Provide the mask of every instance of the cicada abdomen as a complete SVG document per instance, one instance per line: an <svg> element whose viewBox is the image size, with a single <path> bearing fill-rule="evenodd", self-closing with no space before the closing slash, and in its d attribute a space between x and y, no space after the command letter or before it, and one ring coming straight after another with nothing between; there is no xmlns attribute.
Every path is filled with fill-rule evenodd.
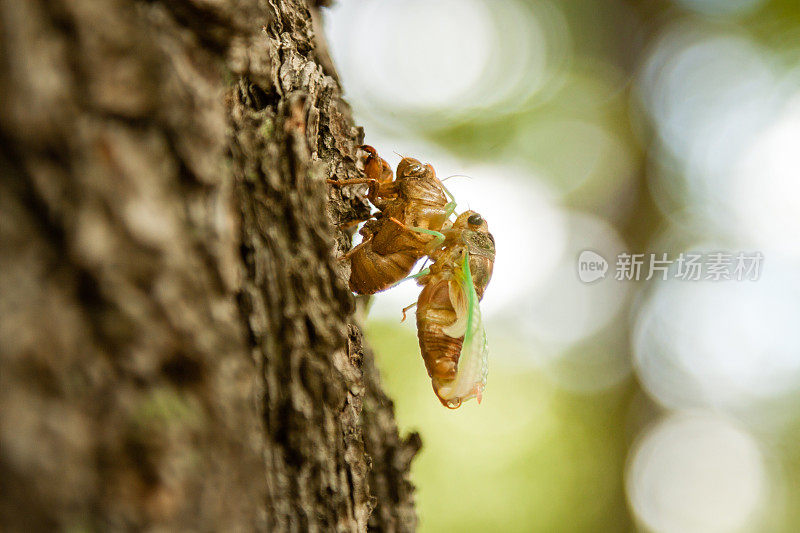
<svg viewBox="0 0 800 533"><path fill-rule="evenodd" d="M445 278L425 285L418 299L417 306L417 325L419 344L423 359L434 390L442 404L449 408L458 408L464 398L443 397L438 391L443 384L453 382L456 378L458 363L463 343L463 336L455 337L445 334L444 329L456 322L456 313L450 298L450 281Z"/></svg>
<svg viewBox="0 0 800 533"><path fill-rule="evenodd" d="M420 259L421 255L417 249L409 248L396 250L392 253L382 254L376 252L372 239L360 244L348 253L351 260L351 272L349 284L351 290L360 294L374 294L388 288L409 275L415 263Z"/></svg>
<svg viewBox="0 0 800 533"><path fill-rule="evenodd" d="M374 294L390 287L407 276L415 264L424 254L427 237L406 228L392 218L384 217L367 222L361 232L365 240L346 254L351 259L351 272L349 282L351 290L360 294Z"/></svg>
<svg viewBox="0 0 800 533"><path fill-rule="evenodd" d="M361 294L374 294L389 288L410 273L414 265L419 259L418 255L411 253L397 253L386 256L375 253L368 243L362 243L353 250L349 286L352 291Z"/></svg>

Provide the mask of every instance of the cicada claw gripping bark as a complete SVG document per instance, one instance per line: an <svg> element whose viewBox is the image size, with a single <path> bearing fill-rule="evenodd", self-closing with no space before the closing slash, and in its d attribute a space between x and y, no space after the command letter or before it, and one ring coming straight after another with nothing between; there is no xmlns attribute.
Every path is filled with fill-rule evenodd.
<svg viewBox="0 0 800 533"><path fill-rule="evenodd" d="M336 186L369 183L367 198L379 211L359 230L364 240L343 257L351 261L350 289L359 294L375 294L409 278L416 278L422 289L416 304L417 329L421 353L436 396L445 407L456 409L464 401L475 398L480 402L486 382L488 350L479 305L491 277L495 253L494 240L484 219L475 211L466 211L451 219L457 205L431 166L407 156L397 165L396 177L387 162L370 146L363 146L365 178L330 182ZM426 256L433 262L430 267L413 276L408 276L417 261Z"/></svg>

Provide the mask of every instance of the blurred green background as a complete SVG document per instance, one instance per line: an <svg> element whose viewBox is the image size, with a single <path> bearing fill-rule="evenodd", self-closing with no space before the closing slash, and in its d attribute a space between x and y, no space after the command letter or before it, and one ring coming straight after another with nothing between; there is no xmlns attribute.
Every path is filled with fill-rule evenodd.
<svg viewBox="0 0 800 533"><path fill-rule="evenodd" d="M375 297L366 328L402 431L420 431L425 446L413 464L421 531L757 531L800 531L800 361L800 3L796 0L504 0L341 0L325 14L331 51L357 122L365 127L366 139L395 167L402 153L432 163L440 177L459 175L447 182L462 208L478 209L488 221L498 247L494 276L482 304L490 346L490 374L484 401L448 411L435 399L419 353L413 320L400 324L400 309L415 300L419 290L412 282ZM690 252L762 253L763 264L756 280L676 281L673 263L668 280L622 281L614 279L618 253L666 253L671 260ZM596 251L610 263L606 278L587 285L578 279L577 258L582 250Z"/></svg>

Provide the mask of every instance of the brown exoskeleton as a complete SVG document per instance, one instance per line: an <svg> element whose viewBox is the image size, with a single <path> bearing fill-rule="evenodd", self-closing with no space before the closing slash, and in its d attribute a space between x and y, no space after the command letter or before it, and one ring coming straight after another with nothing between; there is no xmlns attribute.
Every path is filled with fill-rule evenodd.
<svg viewBox="0 0 800 533"><path fill-rule="evenodd" d="M451 409L458 408L462 402L474 397L479 403L486 384L488 351L478 303L491 279L495 254L494 237L489 233L486 221L475 211L466 211L458 216L452 227L443 230L445 237L442 247L430 253L434 262L417 281L423 288L417 302L417 326L420 349L435 393L442 404Z"/></svg>
<svg viewBox="0 0 800 533"><path fill-rule="evenodd" d="M362 146L367 155L364 165L365 178L328 182L336 186L369 183L367 198L380 210L375 218L367 221L360 232L364 240L342 257L351 261L350 289L360 294L373 294L386 289L408 276L415 263L442 243L445 237L440 231L446 224L456 205L442 183L437 177L431 165L424 165L415 159L406 157L398 164L396 178L392 174L391 168L371 146Z"/></svg>
<svg viewBox="0 0 800 533"><path fill-rule="evenodd" d="M406 279L416 261L427 255L434 261L430 267L413 276L423 288L417 301L417 326L420 349L437 398L448 408L455 409L464 401L475 397L480 402L486 381L488 352L479 305L492 274L495 252L494 240L485 221L477 212L465 211L452 222L448 219L455 209L455 202L430 165L423 165L414 158L404 158L397 167L397 177L393 177L390 166L370 147L364 146L368 155L363 166L367 177L330 183L341 185L369 183L368 198L380 211L360 229L365 240L345 255L351 262L350 288L357 293L374 294Z"/></svg>

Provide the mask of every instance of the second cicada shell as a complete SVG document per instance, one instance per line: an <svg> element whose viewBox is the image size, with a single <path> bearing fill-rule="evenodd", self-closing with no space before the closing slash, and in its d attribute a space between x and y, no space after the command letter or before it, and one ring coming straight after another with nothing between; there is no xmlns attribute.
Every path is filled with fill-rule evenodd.
<svg viewBox="0 0 800 533"><path fill-rule="evenodd" d="M368 220L360 232L363 238L363 242L351 250L344 256L351 261L350 289L359 294L374 294L390 287L407 276L416 262L428 253L428 246L446 223L455 208L455 202L448 199L448 192L430 164L424 165L414 158L404 157L398 165L395 177L387 162L379 157L373 147L363 145L362 149L368 154L364 164L365 178L329 182L338 186L363 183L369 183L367 198L379 211L375 218Z"/></svg>

